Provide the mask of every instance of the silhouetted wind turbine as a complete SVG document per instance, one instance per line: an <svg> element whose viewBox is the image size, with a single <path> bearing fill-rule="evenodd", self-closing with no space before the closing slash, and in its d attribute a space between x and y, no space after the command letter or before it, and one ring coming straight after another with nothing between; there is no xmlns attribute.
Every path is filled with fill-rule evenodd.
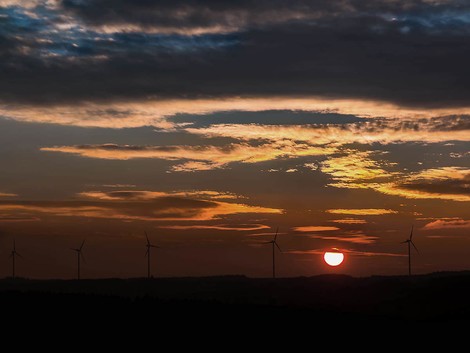
<svg viewBox="0 0 470 353"><path fill-rule="evenodd" d="M270 241L264 243L267 244L272 244L272 272L273 278L276 278L275 271L275 247L277 247L282 254L282 251L278 244L276 240L277 238L278 233L278 229L277 227L276 232L274 238Z"/></svg>
<svg viewBox="0 0 470 353"><path fill-rule="evenodd" d="M402 244L407 243L408 245L408 257L409 271L409 275L411 275L411 245L413 245L413 246L418 253L420 253L419 252L412 240L413 234L413 225L411 228L411 231L409 239L405 240L406 241L401 242Z"/></svg>
<svg viewBox="0 0 470 353"><path fill-rule="evenodd" d="M151 262L151 253L150 249L153 248L159 248L161 247L151 244L150 242L146 230L145 233L147 242L146 247L147 248L145 256L147 257L148 267L148 278L152 277L151 276L150 266Z"/></svg>
<svg viewBox="0 0 470 353"><path fill-rule="evenodd" d="M21 259L22 257L16 250L16 243L14 239L13 244L13 248L10 255L10 258L12 258L12 277L14 280L15 276L15 264L16 256L19 256Z"/></svg>
<svg viewBox="0 0 470 353"><path fill-rule="evenodd" d="M71 248L71 250L75 251L77 254L78 267L77 270L77 279L80 280L81 258L85 263L85 259L82 253L83 246L84 246L85 241L84 239L80 247L78 248Z"/></svg>

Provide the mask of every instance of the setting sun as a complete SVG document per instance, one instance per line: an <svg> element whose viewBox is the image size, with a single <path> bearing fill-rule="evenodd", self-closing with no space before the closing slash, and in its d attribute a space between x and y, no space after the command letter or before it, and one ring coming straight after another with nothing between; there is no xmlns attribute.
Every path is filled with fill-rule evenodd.
<svg viewBox="0 0 470 353"><path fill-rule="evenodd" d="M334 267L338 266L343 262L344 258L344 254L340 252L336 251L333 251L329 252L329 251L324 253L324 261L330 266Z"/></svg>

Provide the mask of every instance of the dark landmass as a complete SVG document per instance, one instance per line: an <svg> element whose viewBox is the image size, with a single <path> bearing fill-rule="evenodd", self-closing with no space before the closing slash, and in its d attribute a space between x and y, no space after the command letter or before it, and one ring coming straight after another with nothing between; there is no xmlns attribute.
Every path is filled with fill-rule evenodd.
<svg viewBox="0 0 470 353"><path fill-rule="evenodd" d="M46 280L8 279L0 280L0 300L5 310L21 308L21 312L69 316L74 313L98 315L107 318L128 317L134 315L155 317L169 325L195 323L199 320L222 324L228 321L237 322L241 320L252 325L289 320L307 320L348 323L361 322L420 322L445 323L470 321L470 272L447 272L411 277L399 276L356 278L343 275L324 275L312 277L274 279L258 279L236 276L189 278L127 279L71 280Z"/></svg>

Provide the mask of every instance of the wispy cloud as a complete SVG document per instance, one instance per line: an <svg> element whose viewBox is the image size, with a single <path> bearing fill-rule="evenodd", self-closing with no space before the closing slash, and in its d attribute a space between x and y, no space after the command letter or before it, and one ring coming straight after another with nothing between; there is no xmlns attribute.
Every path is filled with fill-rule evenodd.
<svg viewBox="0 0 470 353"><path fill-rule="evenodd" d="M19 196L17 194L9 193L4 193L0 192L0 197L15 197Z"/></svg>
<svg viewBox="0 0 470 353"><path fill-rule="evenodd" d="M208 127L196 128L189 127L184 130L190 133L211 137L219 136L228 137L246 141L255 140L268 140L275 141L284 140L299 141L311 143L313 141L318 145L327 145L340 146L354 143L369 144L379 143L388 144L412 142L435 143L450 141L469 141L468 127L459 117L451 118L444 117L439 119L428 118L417 121L393 118L386 119L382 118L372 119L359 123L350 124L318 126L312 125L270 125L244 124L222 124L212 125ZM441 122L447 122L447 126Z"/></svg>
<svg viewBox="0 0 470 353"><path fill-rule="evenodd" d="M241 199L246 197L232 193L209 190L195 190L181 191L165 192L141 190L120 190L118 191L94 191L82 192L78 194L81 197L110 201L144 201L153 200L166 197L182 197L210 200L217 199Z"/></svg>
<svg viewBox="0 0 470 353"><path fill-rule="evenodd" d="M338 230L341 228L329 226L300 226L298 227L291 228L295 231L298 232L315 232L334 231Z"/></svg>
<svg viewBox="0 0 470 353"><path fill-rule="evenodd" d="M197 229L229 231L253 231L257 230L270 229L271 227L261 224L240 224L236 226L232 226L227 224L221 224L217 225L173 225L159 226L159 228L167 229L180 230L193 230Z"/></svg>
<svg viewBox="0 0 470 353"><path fill-rule="evenodd" d="M361 231L350 231L348 232L344 232L340 235L331 236L321 235L310 235L310 238L325 240L332 241L336 241L353 243L358 244L371 244L377 241L378 237L366 235Z"/></svg>
<svg viewBox="0 0 470 353"><path fill-rule="evenodd" d="M387 167L390 169L391 165L388 161L378 161L370 156L377 153L370 151L362 152L358 151L347 151L347 154L339 157L333 157L328 159L322 163L321 171L332 176L333 182L328 185L343 188L370 188L372 183L376 183L389 179L398 173L388 171L382 168Z"/></svg>
<svg viewBox="0 0 470 353"><path fill-rule="evenodd" d="M361 256L368 257L373 256L396 257L403 257L408 255L394 253L382 252L360 251L348 249L340 249L340 251L346 254L353 256ZM316 255L322 255L326 252L325 251L324 249L313 249L309 250L292 250L287 252L294 254L309 255L309 254Z"/></svg>
<svg viewBox="0 0 470 353"><path fill-rule="evenodd" d="M58 217L76 217L113 219L130 221L134 220L143 221L207 221L220 219L225 216L239 214L282 214L284 210L280 209L249 205L241 203L218 201L219 194L215 194L215 199L212 199L210 194L202 192L198 198L195 191L191 196L182 194L177 195L155 192L147 192L113 191L108 193L100 192L92 192L79 195L93 199L88 201L38 202L19 202L3 201L0 205L0 217L37 217L41 215L48 215Z"/></svg>
<svg viewBox="0 0 470 353"><path fill-rule="evenodd" d="M425 225L422 229L425 230L430 230L451 229L470 229L470 220L458 219L452 219L450 220L437 220L429 223Z"/></svg>
<svg viewBox="0 0 470 353"><path fill-rule="evenodd" d="M132 184L104 184L103 187L112 188L133 188L137 186L133 184Z"/></svg>
<svg viewBox="0 0 470 353"><path fill-rule="evenodd" d="M170 171L175 172L193 172L206 171L213 170L224 166L219 164L210 162L194 161L189 161L179 164L175 165L170 168Z"/></svg>
<svg viewBox="0 0 470 353"><path fill-rule="evenodd" d="M361 215L368 216L379 215L394 214L398 213L397 211L389 209L328 209L330 210L326 210L326 212L334 214L356 215Z"/></svg>
<svg viewBox="0 0 470 353"><path fill-rule="evenodd" d="M366 220L362 219L348 218L344 218L346 219L342 219L332 220L332 222L344 224L366 224L367 222Z"/></svg>
<svg viewBox="0 0 470 353"><path fill-rule="evenodd" d="M416 199L438 199L458 201L470 201L470 183L470 169L462 167L447 167L427 169L412 173L403 171L394 171L397 163L391 163L383 159L373 151L362 152L356 151L351 151L347 155L336 157L331 157L322 163L321 171L332 176L333 182L328 185L339 188L370 189L384 194Z"/></svg>
<svg viewBox="0 0 470 353"><path fill-rule="evenodd" d="M142 2L137 6L131 1L114 1L98 0L86 2L73 0L62 2L66 12L76 16L96 31L101 31L109 33L135 32L144 33L173 34L192 36L206 34L223 34L245 30L252 27L260 27L305 19L318 19L324 13L324 9L318 9L307 2L297 0L292 3L278 3L274 5L268 2L246 1L232 4L221 2L216 4L210 1L191 2L176 0L169 2ZM100 16L93 15L98 12Z"/></svg>
<svg viewBox="0 0 470 353"><path fill-rule="evenodd" d="M410 174L393 183L387 183L380 185L373 185L372 188L385 194L394 195L415 199L437 199L459 201L463 202L470 201L470 169L461 167L442 167L444 168L429 169L419 172Z"/></svg>
<svg viewBox="0 0 470 353"><path fill-rule="evenodd" d="M28 9L29 8L33 8L39 6L39 5L53 7L58 5L61 0L0 0L0 7L19 7Z"/></svg>
<svg viewBox="0 0 470 353"><path fill-rule="evenodd" d="M149 158L176 161L188 161L173 167L172 171L186 171L205 170L219 168L233 162L248 163L254 163L284 158L329 154L333 152L334 148L313 146L303 143L298 143L291 141L279 141L255 146L247 144L232 144L220 147L207 145L201 146L139 146L108 144L96 145L68 146L44 147L40 151L66 153L78 155L82 157L113 160L125 160L143 158Z"/></svg>
<svg viewBox="0 0 470 353"><path fill-rule="evenodd" d="M40 218L36 217L28 216L11 216L3 215L1 216L0 217L0 222L29 222L40 221Z"/></svg>
<svg viewBox="0 0 470 353"><path fill-rule="evenodd" d="M470 115L470 108L453 108L431 109L408 108L384 102L368 100L326 99L320 97L292 98L275 96L267 98L256 98L224 97L217 99L176 99L119 103L88 103L78 102L72 105L36 106L13 104L6 106L0 106L0 115L20 121L78 126L82 127L121 128L132 128L150 126L168 130L175 130L179 126L167 118L180 114L194 114L199 115L233 111L258 112L273 110L314 112L319 113L332 113L379 119L377 124L372 120L359 124L351 124L346 128L331 126L321 129L305 126L268 126L252 124L220 124L204 128L180 127L186 131L195 134L209 136L223 136L236 138L242 140L265 139L288 139L309 142L318 140L319 144L332 143L344 139L345 143L357 142L364 143L388 143L414 141L436 142L457 140L458 141L469 141L468 133L463 129L451 129L457 124L461 124L463 117ZM451 117L437 119L435 117ZM444 119L447 124L441 124Z"/></svg>
<svg viewBox="0 0 470 353"><path fill-rule="evenodd" d="M129 0L96 0L90 1L76 0L60 1L60 3L66 14L73 16L92 28L105 30L109 27L116 27L116 31L123 31L123 27L131 26L134 31L146 33L174 33L181 34L187 31L189 35L199 29L205 33L226 33L246 31L250 29L262 29L266 27L304 23L320 23L326 26L331 26L341 20L355 18L365 23L370 18L399 25L403 20L403 14L410 10L414 16L406 17L406 24L417 26L415 22L425 19L428 27L443 26L433 14L446 11L447 17L454 18L456 8L463 14L458 19L463 22L468 9L462 2L452 0L430 1L426 0L414 1L385 1L371 0L367 2L340 1L336 0L324 1L292 0L287 2L247 0L241 2L225 1L216 2L204 0L193 2L181 0L166 1L149 1L137 2ZM25 0L4 0L0 3L12 4L24 4ZM55 3L57 0L42 1L32 0L33 4L51 2Z"/></svg>

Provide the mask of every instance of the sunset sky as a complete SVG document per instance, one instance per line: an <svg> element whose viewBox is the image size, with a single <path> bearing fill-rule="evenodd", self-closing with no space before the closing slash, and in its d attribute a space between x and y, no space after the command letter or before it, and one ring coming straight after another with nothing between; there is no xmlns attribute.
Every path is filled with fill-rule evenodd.
<svg viewBox="0 0 470 353"><path fill-rule="evenodd" d="M17 261L17 275L35 278L72 278L76 270L76 254L69 250L85 240L83 278L146 276L145 233L161 248L152 251L152 271L155 276L201 276L235 274L259 277L271 276L271 244L266 244L279 226L278 242L284 253L277 254L278 276L306 276L324 273L341 273L359 276L408 274L406 239L414 223L414 241L420 253L413 253L413 273L470 269L470 1L461 0L0 0L0 278L11 274L10 254L14 238L22 258ZM334 247L345 252L345 263L334 269L323 264L322 253Z"/></svg>

